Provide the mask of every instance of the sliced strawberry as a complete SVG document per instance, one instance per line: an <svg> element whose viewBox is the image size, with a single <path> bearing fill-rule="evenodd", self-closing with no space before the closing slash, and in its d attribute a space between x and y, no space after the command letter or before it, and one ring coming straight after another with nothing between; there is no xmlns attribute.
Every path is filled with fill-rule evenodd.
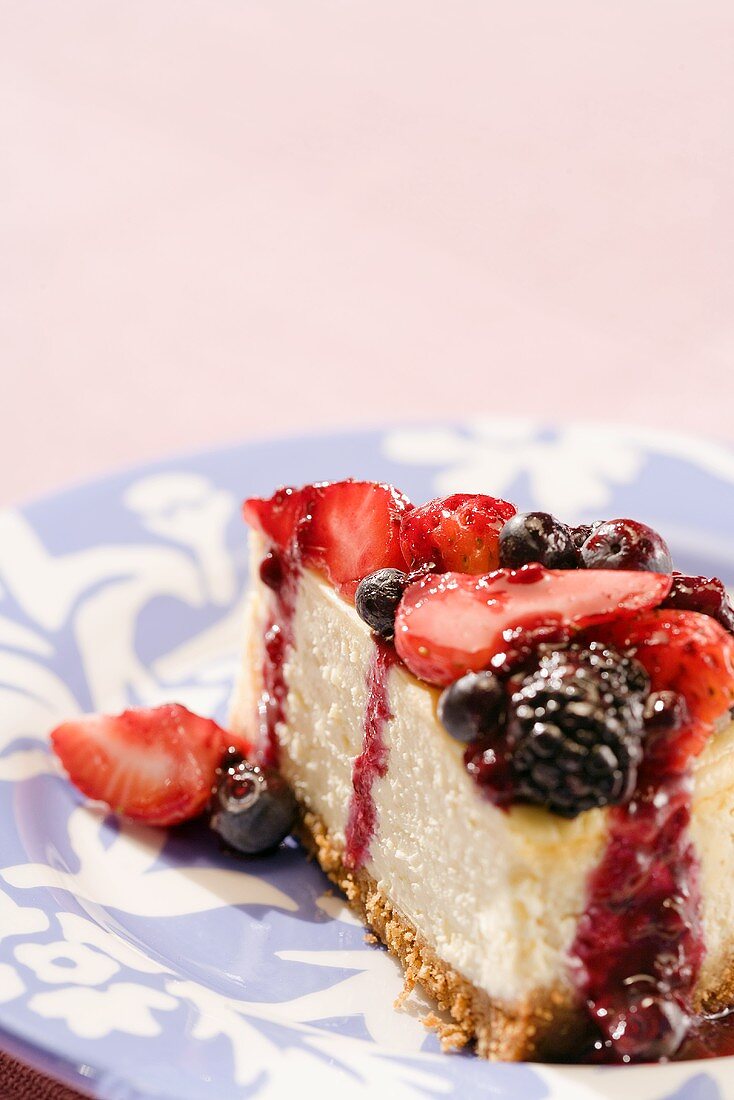
<svg viewBox="0 0 734 1100"><path fill-rule="evenodd" d="M673 691L683 696L691 722L691 736L687 747L693 754L702 748L714 723L734 705L734 638L709 616L698 612L663 609L647 612L632 620L599 624L587 632L589 638L603 641L622 651L630 651L646 669L650 677L653 691Z"/></svg>
<svg viewBox="0 0 734 1100"><path fill-rule="evenodd" d="M543 639L562 640L575 630L610 620L627 618L660 604L672 585L670 576L645 572L548 570L534 563L517 570L502 569L480 579L452 572L416 581L406 589L396 617L395 644L399 656L415 675L434 684L447 685L469 671L478 671Z"/></svg>
<svg viewBox="0 0 734 1100"><path fill-rule="evenodd" d="M197 816L203 811L210 797L217 767L227 747L234 744L245 754L248 746L211 720L197 716L179 704L168 704L154 708L134 708L117 716L87 715L59 725L51 734L52 746L73 783L88 797L105 802L115 811L130 819L152 825L173 825Z"/></svg>
<svg viewBox="0 0 734 1100"><path fill-rule="evenodd" d="M243 514L247 523L260 532L281 549L287 549L291 543L295 533L297 524L305 510L305 490L291 487L284 487L279 489L268 499L254 497L246 500L243 505Z"/></svg>
<svg viewBox="0 0 734 1100"><path fill-rule="evenodd" d="M499 567L499 534L504 524L517 511L513 505L500 499L480 494L455 494L444 498L438 498L408 512L403 519L400 536L403 553L409 566L413 568L433 563L436 572L454 571L469 574L484 574Z"/></svg>
<svg viewBox="0 0 734 1100"><path fill-rule="evenodd" d="M318 502L313 510L311 523L304 526L301 541L304 560L322 570L343 595L352 596L360 579L383 566L404 569L405 564L400 544L401 517L412 506L404 495L389 485L367 482L345 481L321 487Z"/></svg>
<svg viewBox="0 0 734 1100"><path fill-rule="evenodd" d="M311 485L299 490L290 489L280 490L268 501L253 497L244 504L244 518L282 549L293 551L304 564L320 570L344 597L352 597L359 581L367 574L384 567L406 568L400 544L401 518L412 506L404 495L390 485L349 480Z"/></svg>

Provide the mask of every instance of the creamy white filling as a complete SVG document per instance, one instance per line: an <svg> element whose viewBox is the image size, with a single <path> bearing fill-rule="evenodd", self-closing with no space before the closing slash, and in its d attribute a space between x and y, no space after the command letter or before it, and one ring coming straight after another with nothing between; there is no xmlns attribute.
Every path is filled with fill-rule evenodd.
<svg viewBox="0 0 734 1100"><path fill-rule="evenodd" d="M398 666L390 672L389 697L393 718L383 731L390 758L387 774L372 787L379 820L366 870L442 958L494 998L513 1003L534 990L569 985L567 957L585 903L587 877L602 855L606 837L606 814L594 809L569 822L536 808L517 806L505 814L484 798L463 766L462 749L445 731L436 717L438 693ZM362 748L367 672L375 643L354 610L314 573L307 570L302 577L293 625L295 644L285 669L288 688L287 719L280 730L283 771L303 801L322 817L333 838L343 843L352 789L352 764ZM700 858L707 954L702 983L708 986L731 949L734 924L734 727L730 725L706 748L696 767L692 833ZM257 580L248 600L244 664L233 702L232 721L236 728L251 732L262 685L262 637L270 600L270 592ZM262 542L253 537L253 563L262 557Z"/></svg>

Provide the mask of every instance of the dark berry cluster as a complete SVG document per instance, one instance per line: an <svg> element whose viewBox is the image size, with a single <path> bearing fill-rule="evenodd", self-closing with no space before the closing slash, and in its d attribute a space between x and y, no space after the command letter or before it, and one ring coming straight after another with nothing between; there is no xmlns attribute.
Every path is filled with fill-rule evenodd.
<svg viewBox="0 0 734 1100"><path fill-rule="evenodd" d="M641 663L595 641L585 646L561 643L553 649L537 649L535 641L500 667L465 674L443 691L439 703L439 716L448 733L465 745L465 764L476 781L499 806L521 801L539 804L562 816L572 817L590 808L623 803L634 787L641 758L644 728L682 724L685 704L680 695L650 696L650 683ZM527 567L534 563L550 570L617 570L672 574L672 561L666 542L655 530L638 521L620 518L571 527L544 511L513 514L496 525L496 561L519 580L530 581ZM394 638L396 617L407 586L420 574L384 567L364 577L354 595L357 612L375 633L386 639ZM661 607L706 614L734 634L734 614L722 581L673 573L670 590ZM447 501L443 501L441 517L452 517ZM441 570L433 560L421 570ZM517 662L530 662L518 673Z"/></svg>
<svg viewBox="0 0 734 1100"><path fill-rule="evenodd" d="M549 513L541 512L517 513L505 523L500 534L500 560L502 566L515 568L530 562L539 562L549 568L578 568L640 570L667 573L672 572L672 559L666 543L658 533L643 523L629 519L616 519L575 527L568 526Z"/></svg>
<svg viewBox="0 0 734 1100"><path fill-rule="evenodd" d="M514 683L509 708L507 736L512 758L518 799L542 804L558 815L572 817L590 808L626 802L635 785L641 755L644 724L644 700L650 689L647 675L640 664L596 642L586 648L573 646L540 654L537 667Z"/></svg>
<svg viewBox="0 0 734 1100"><path fill-rule="evenodd" d="M559 815L571 818L591 808L622 803L629 798L636 781L645 724L645 704L650 688L647 674L638 662L594 641L586 647L571 645L563 649L544 647L536 653L533 666L504 682L491 671L465 675L443 692L439 702L439 715L448 732L468 746L465 759L469 770L491 799L501 805L522 801L540 805Z"/></svg>

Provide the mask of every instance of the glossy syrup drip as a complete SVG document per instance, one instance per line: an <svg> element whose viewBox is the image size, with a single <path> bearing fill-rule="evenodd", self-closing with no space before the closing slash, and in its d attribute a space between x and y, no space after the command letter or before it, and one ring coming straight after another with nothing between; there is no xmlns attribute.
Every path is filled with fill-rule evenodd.
<svg viewBox="0 0 734 1100"><path fill-rule="evenodd" d="M686 754L680 753L680 742L687 731L661 731L649 739L632 801L609 811L609 835L602 861L589 878L587 908L581 919L571 954L576 980L600 1035L590 1059L600 1061L652 1061L674 1055L692 1024L692 997L704 952L700 914L701 910L697 859L689 836L692 779Z"/></svg>
<svg viewBox="0 0 734 1100"><path fill-rule="evenodd" d="M258 704L259 762L270 767L277 767L280 753L279 748L278 727L285 719L287 688L285 677L285 664L293 644L293 623L301 569L300 562L296 553L286 553L273 549L265 557L260 567L260 578L271 590L269 617L265 628L262 673L263 690Z"/></svg>
<svg viewBox="0 0 734 1100"><path fill-rule="evenodd" d="M392 645L375 636L374 648L367 676L367 698L364 720L364 734L362 751L353 764L351 798L346 829L345 863L354 871L362 866L369 856L369 848L377 827L377 812L373 794L373 786L376 779L383 777L387 773L388 750L383 737L385 725L393 716L390 709L388 688L389 674L397 659Z"/></svg>
<svg viewBox="0 0 734 1100"><path fill-rule="evenodd" d="M674 1061L700 1060L734 1055L734 1010L729 1010L714 1016L704 1017L695 1021L682 1045L675 1056Z"/></svg>

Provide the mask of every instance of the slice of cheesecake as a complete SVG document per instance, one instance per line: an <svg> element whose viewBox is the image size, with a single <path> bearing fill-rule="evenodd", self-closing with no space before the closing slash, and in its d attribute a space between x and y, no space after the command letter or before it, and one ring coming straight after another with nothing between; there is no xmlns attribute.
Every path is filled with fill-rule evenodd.
<svg viewBox="0 0 734 1100"><path fill-rule="evenodd" d="M347 482L278 491L272 499L247 501L244 514L251 525L252 583L247 606L244 661L232 708L232 726L256 744L261 761L279 766L301 804L302 836L322 867L404 967L408 987L418 983L451 1015L446 1042L475 1042L479 1054L494 1059L569 1058L591 1043L608 1059L637 1060L673 1054L695 1012L729 1005L734 999L734 729L727 719L734 696L734 644L727 630L729 607L717 583L670 576L660 536L629 537L629 554L611 568L582 568L604 554L603 530L571 531L550 517L515 516L513 506L489 497L458 496L417 509L389 486ZM619 554L618 529L608 554Z"/></svg>

